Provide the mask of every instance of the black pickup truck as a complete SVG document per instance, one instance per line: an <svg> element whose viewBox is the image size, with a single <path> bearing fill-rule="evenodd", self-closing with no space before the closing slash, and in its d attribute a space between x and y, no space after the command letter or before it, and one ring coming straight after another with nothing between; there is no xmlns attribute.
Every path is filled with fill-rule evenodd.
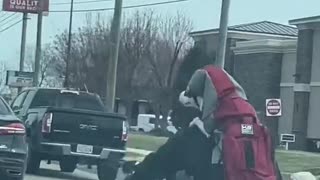
<svg viewBox="0 0 320 180"><path fill-rule="evenodd" d="M26 128L27 138L29 151L28 155L27 170L28 173L36 173L39 169L41 160L55 161L59 161L61 171L66 172L73 172L76 168L79 162L87 162L91 164L97 164L98 176L100 180L115 180L121 161L125 154L125 147L127 139L127 131L128 127L125 117L114 113L106 113L104 106L99 96L86 92L73 91L64 89L31 88L23 91L12 102L11 106L16 115L24 121Z"/></svg>

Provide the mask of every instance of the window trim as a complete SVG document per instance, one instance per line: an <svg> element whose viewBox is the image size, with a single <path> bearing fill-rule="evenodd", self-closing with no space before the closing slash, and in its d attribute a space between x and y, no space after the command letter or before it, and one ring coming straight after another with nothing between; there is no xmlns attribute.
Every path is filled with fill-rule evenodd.
<svg viewBox="0 0 320 180"><path fill-rule="evenodd" d="M85 93L81 93L78 95L76 96L88 97L95 102L97 106L94 110L89 108L75 108L75 107L72 109L77 109L93 111L105 112L105 107L99 96L95 94ZM39 97L36 96L40 95L37 93L42 93L41 91L37 91L34 97L32 102L30 103L29 108L37 108L42 107L46 107L48 106L41 105L37 105L37 102L35 106L35 103ZM55 96L55 100L54 105L59 98L57 97L61 95L61 93L53 91L53 93ZM44 91L43 91L45 95L48 92ZM49 107L51 107L50 105ZM52 106L54 107L56 106Z"/></svg>
<svg viewBox="0 0 320 180"><path fill-rule="evenodd" d="M23 105L27 95L29 91L30 90L26 90L21 92L20 92L13 101L10 106L12 109L14 108L13 105L15 103L19 96L21 96L24 92L25 94L21 102L21 103L18 108L21 109L22 109L22 105Z"/></svg>
<svg viewBox="0 0 320 180"><path fill-rule="evenodd" d="M9 114L13 115L14 113L8 103L1 97L0 98L0 102L1 100L0 104L1 102L7 109L9 113Z"/></svg>
<svg viewBox="0 0 320 180"><path fill-rule="evenodd" d="M26 102L27 97L31 94L29 93L34 93L32 98L31 99L29 106L30 106L30 105L32 101L34 96L35 96L36 92L36 90L29 90L26 95L23 101L22 106L23 108L24 105L28 106L28 104L25 104Z"/></svg>

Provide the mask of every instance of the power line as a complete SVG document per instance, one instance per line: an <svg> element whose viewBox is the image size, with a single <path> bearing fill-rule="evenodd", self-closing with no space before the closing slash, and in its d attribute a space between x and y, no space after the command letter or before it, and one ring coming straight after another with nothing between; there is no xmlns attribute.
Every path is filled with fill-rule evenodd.
<svg viewBox="0 0 320 180"><path fill-rule="evenodd" d="M1 33L15 26L21 22L22 22L22 19L18 21L5 28L1 30L0 29L0 33Z"/></svg>
<svg viewBox="0 0 320 180"><path fill-rule="evenodd" d="M17 19L18 18L20 17L16 16L10 16L13 18L9 19L9 17L7 21L4 21L6 20L0 21L0 27L2 27L7 24Z"/></svg>
<svg viewBox="0 0 320 180"><path fill-rule="evenodd" d="M1 11L0 13L3 13L0 17L1 18L5 16L6 15L7 15L5 12Z"/></svg>
<svg viewBox="0 0 320 180"><path fill-rule="evenodd" d="M172 1L168 1L155 3L143 4L139 5L135 5L127 6L123 7L123 9L127 9L143 7L147 7L160 5L176 3L180 2L189 1L187 0L174 0ZM75 10L72 12L88 12L101 11L105 11L114 10L114 8L101 8L99 9L89 9ZM71 12L67 10L52 10L54 11L50 11L48 12L58 13L67 12Z"/></svg>
<svg viewBox="0 0 320 180"><path fill-rule="evenodd" d="M87 1L82 1L72 3L74 4L86 4L98 2L109 2L114 0L89 0ZM68 4L69 6L70 2L61 2L59 3L52 3L49 5L64 5Z"/></svg>
<svg viewBox="0 0 320 180"><path fill-rule="evenodd" d="M14 13L1 20L0 19L0 23L8 19L17 14L18 13Z"/></svg>
<svg viewBox="0 0 320 180"><path fill-rule="evenodd" d="M5 16L9 14L3 12L3 13L0 17L1 18L5 17Z"/></svg>

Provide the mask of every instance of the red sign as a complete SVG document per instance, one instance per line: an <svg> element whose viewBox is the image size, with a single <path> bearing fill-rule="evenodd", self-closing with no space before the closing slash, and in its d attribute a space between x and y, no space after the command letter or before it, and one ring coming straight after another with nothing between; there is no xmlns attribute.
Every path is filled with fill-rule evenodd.
<svg viewBox="0 0 320 180"><path fill-rule="evenodd" d="M48 12L49 10L49 0L3 0L3 11L19 12L32 13L44 12Z"/></svg>
<svg viewBox="0 0 320 180"><path fill-rule="evenodd" d="M282 107L281 106L281 100L279 99L267 99L266 102L266 115L269 116L281 116L282 112L281 111Z"/></svg>

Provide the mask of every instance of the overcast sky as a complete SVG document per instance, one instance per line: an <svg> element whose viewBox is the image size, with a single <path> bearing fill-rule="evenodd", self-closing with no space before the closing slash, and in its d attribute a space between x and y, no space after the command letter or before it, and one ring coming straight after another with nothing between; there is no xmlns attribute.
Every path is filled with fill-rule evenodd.
<svg viewBox="0 0 320 180"><path fill-rule="evenodd" d="M261 21L266 20L286 24L292 19L311 16L320 15L320 0L231 0L230 19L228 24L233 25ZM189 1L171 4L148 7L159 13L174 15L178 11L182 12L193 21L196 30L203 30L218 27L219 23L220 10L221 6L221 0L189 0ZM19 24L0 34L0 61L7 61L12 69L18 69L20 41L21 41L21 24ZM68 27L69 19L69 13L53 13L43 19L43 43L47 43L51 41L55 35L61 32ZM28 21L27 42L27 46L34 46L36 41L36 29L37 15L30 15L30 20ZM115 6L112 0L104 2L97 2L85 4L76 4L74 9L108 8ZM171 1L169 0L124 0L124 6L158 2ZM58 5L53 3L64 3L70 0L51 0L50 10L69 10L69 5ZM74 29L85 24L85 13L74 13ZM13 13L0 12L0 31L11 23L3 25L2 16L6 17ZM11 24L21 19L22 15L17 13L12 19ZM111 10L103 13L106 17L113 14ZM134 9L125 9L123 13L129 13L135 11ZM75 2L86 1L93 1L91 0L74 0ZM97 12L92 13L92 15L96 14ZM138 8L142 10L145 8ZM2 0L0 2L2 5Z"/></svg>

